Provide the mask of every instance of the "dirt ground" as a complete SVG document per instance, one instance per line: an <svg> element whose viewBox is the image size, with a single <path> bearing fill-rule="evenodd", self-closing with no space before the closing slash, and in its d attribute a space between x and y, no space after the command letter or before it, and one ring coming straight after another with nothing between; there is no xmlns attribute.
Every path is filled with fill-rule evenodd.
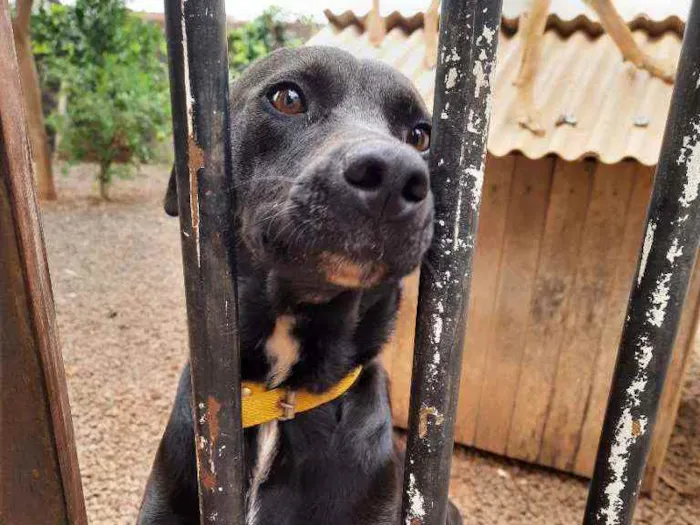
<svg viewBox="0 0 700 525"><path fill-rule="evenodd" d="M92 196L97 193L90 178L92 167L82 166L57 181L61 201L43 206L44 224L50 264L89 519L92 525L134 523L145 480L169 411L179 372L186 359L187 347L183 284L177 221L165 216L160 205L168 174L167 167L148 167L144 176L132 181L117 181L111 203L98 203ZM587 489L585 480L467 449L458 449L453 462L452 495L469 525L516 525L525 524L570 525L580 523ZM700 347L693 356L678 419L659 490L654 498L641 501L635 523L659 525L700 524Z"/></svg>

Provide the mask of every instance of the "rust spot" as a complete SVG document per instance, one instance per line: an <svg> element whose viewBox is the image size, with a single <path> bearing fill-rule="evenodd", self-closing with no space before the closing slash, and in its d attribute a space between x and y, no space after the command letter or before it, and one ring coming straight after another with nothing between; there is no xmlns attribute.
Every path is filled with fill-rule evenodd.
<svg viewBox="0 0 700 525"><path fill-rule="evenodd" d="M209 431L210 441L212 444L218 439L219 431L219 420L218 418L221 406L217 399L210 395L207 400L207 409L208 413Z"/></svg>
<svg viewBox="0 0 700 525"><path fill-rule="evenodd" d="M428 427L428 417L432 415L435 419L435 424L439 426L443 424L444 420L444 415L439 414L438 410L434 407L427 407L423 406L420 411L419 416L419 436L422 440L427 435Z"/></svg>
<svg viewBox="0 0 700 525"><path fill-rule="evenodd" d="M319 270L325 275L328 282L341 286L351 288L363 288L370 287L378 283L386 273L386 268L383 264L375 263L357 263L348 259L341 255L330 252L323 252L320 256Z"/></svg>
<svg viewBox="0 0 700 525"><path fill-rule="evenodd" d="M205 468L200 470L200 479L203 486L210 490L214 490L216 483L216 476Z"/></svg>
<svg viewBox="0 0 700 525"><path fill-rule="evenodd" d="M188 138L188 166L190 186L190 207L192 226L198 238L199 220L198 185L198 178L199 170L204 167L204 151L197 143L194 137L190 135Z"/></svg>
<svg viewBox="0 0 700 525"><path fill-rule="evenodd" d="M634 420L632 423L632 434L634 438L636 438L642 434L642 429L641 424L639 420Z"/></svg>
<svg viewBox="0 0 700 525"><path fill-rule="evenodd" d="M210 490L214 490L216 486L216 466L214 462L215 458L216 446L220 431L219 414L221 407L221 403L212 396L208 396L206 406L206 418L208 439L200 435L200 451L198 455L200 468L199 468L203 486Z"/></svg>
<svg viewBox="0 0 700 525"><path fill-rule="evenodd" d="M419 518L415 518L415 516L411 521L411 525L423 525L423 523Z"/></svg>
<svg viewBox="0 0 700 525"><path fill-rule="evenodd" d="M32 469L32 475L33 479L37 480L40 479L40 472L36 469Z"/></svg>

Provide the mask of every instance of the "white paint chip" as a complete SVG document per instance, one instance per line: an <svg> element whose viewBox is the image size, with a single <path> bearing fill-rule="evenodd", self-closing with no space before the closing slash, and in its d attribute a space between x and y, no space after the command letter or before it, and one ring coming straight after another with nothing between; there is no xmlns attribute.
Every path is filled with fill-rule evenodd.
<svg viewBox="0 0 700 525"><path fill-rule="evenodd" d="M414 519L419 519L420 520L425 517L425 505L423 496L416 486L416 482L414 474L409 474L409 485L408 492L410 507L409 505L408 514L405 521L405 525L412 525Z"/></svg>
<svg viewBox="0 0 700 525"><path fill-rule="evenodd" d="M653 305L647 313L647 319L650 324L657 327L661 327L665 318L666 310L670 299L669 286L671 275L670 273L666 273L659 278L655 289L652 293L651 301Z"/></svg>
<svg viewBox="0 0 700 525"><path fill-rule="evenodd" d="M448 89L452 89L456 84L458 77L458 72L455 67L451 67L448 71L447 75L445 79L445 87Z"/></svg>
<svg viewBox="0 0 700 525"><path fill-rule="evenodd" d="M672 265L675 261L675 259L681 256L683 252L683 248L678 246L678 239L674 238L672 245L667 254L666 258Z"/></svg>
<svg viewBox="0 0 700 525"><path fill-rule="evenodd" d="M688 135L683 138L683 146L677 160L677 164L686 166L686 180L682 197L680 198L680 202L683 207L689 207L692 202L697 198L700 190L700 118L693 123L694 133Z"/></svg>
<svg viewBox="0 0 700 525"><path fill-rule="evenodd" d="M608 465L613 474L613 478L605 488L605 493L608 499L607 505L600 510L599 518L604 518L605 525L619 525L621 521L620 511L624 508L621 494L626 484L630 449L640 435L645 434L647 423L646 417L634 420L630 408L626 408L616 428L614 442L611 449L611 455Z"/></svg>
<svg viewBox="0 0 700 525"><path fill-rule="evenodd" d="M645 273L648 257L651 247L653 243L656 226L655 222L649 222L645 235L640 265L639 273L637 279L638 285L640 284L643 277Z"/></svg>

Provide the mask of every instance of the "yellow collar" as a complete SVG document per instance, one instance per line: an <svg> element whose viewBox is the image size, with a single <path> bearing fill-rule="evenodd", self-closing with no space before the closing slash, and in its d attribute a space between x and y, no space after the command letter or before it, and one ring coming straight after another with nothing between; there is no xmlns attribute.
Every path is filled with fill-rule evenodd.
<svg viewBox="0 0 700 525"><path fill-rule="evenodd" d="M254 382L242 382L242 418L243 428L248 428L278 419L282 421L293 419L296 413L308 411L336 399L347 391L355 382L362 370L362 366L358 366L339 382L324 393L316 394L303 390L293 391L283 387L267 390L265 384Z"/></svg>

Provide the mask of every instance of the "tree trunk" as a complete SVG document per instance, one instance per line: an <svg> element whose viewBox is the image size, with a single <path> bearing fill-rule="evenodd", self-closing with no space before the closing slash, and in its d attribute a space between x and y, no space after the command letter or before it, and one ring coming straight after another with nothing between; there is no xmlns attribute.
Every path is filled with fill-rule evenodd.
<svg viewBox="0 0 700 525"><path fill-rule="evenodd" d="M30 19L33 0L17 0L17 15L13 21L13 28L14 38L20 72L20 80L23 94L30 146L32 151L32 160L37 178L39 198L45 200L55 200L57 196L53 176L50 156L42 111L41 94L38 75L31 47L30 32Z"/></svg>
<svg viewBox="0 0 700 525"><path fill-rule="evenodd" d="M110 168L110 164L100 164L100 172L98 176L100 195L101 199L108 201L110 200L109 195L109 190L110 182L108 172Z"/></svg>

